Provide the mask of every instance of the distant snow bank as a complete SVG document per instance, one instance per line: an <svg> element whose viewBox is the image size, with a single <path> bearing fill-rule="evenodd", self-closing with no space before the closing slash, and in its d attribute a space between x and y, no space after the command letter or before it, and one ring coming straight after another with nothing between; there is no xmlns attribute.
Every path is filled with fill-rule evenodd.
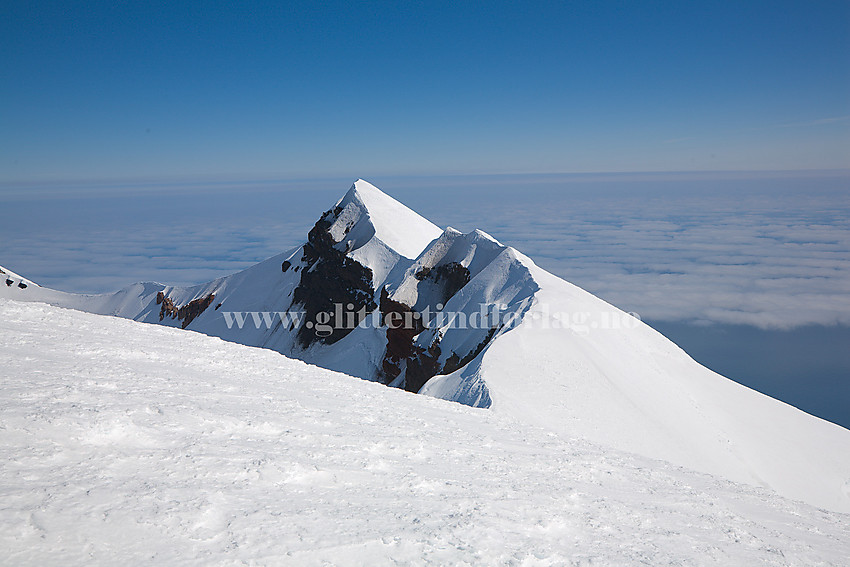
<svg viewBox="0 0 850 567"><path fill-rule="evenodd" d="M714 564L731 565L844 564L850 553L850 517L781 498L770 492L540 430L499 415L366 382L292 360L271 351L243 346L192 332L0 298L0 363L3 379L0 430L0 550L4 562L17 565L223 563L372 565L387 564Z"/></svg>

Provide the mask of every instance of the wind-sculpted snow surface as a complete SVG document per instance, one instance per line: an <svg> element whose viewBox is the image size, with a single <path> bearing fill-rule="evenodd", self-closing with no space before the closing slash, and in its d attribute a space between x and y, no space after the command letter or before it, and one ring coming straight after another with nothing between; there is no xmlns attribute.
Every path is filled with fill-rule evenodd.
<svg viewBox="0 0 850 567"><path fill-rule="evenodd" d="M502 414L415 395L342 375L258 349L195 333L0 298L0 361L3 371L0 438L0 563L19 566L227 564L340 565L845 565L850 552L850 517L782 498L768 490L735 483L528 425Z"/></svg>
<svg viewBox="0 0 850 567"><path fill-rule="evenodd" d="M185 289L150 283L137 284L110 295L84 296L62 293L36 286L0 285L0 297L35 301L174 327L179 326L246 345L268 348L319 366L410 391L483 408L566 435L757 486L831 510L850 512L850 432L737 384L702 367L672 343L639 320L536 266L531 259L478 230L463 234L449 227L443 231L367 182L359 179L334 206L319 217L302 246L232 275Z"/></svg>

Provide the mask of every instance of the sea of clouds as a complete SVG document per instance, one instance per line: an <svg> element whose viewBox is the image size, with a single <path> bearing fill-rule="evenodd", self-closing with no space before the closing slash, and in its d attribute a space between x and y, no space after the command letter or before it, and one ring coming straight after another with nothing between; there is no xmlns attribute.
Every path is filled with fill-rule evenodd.
<svg viewBox="0 0 850 567"><path fill-rule="evenodd" d="M477 189L468 193L446 191L447 201L423 201L419 208L440 224L450 224L464 230L480 227L504 243L517 247L541 266L628 311L634 311L651 320L745 324L767 329L787 329L807 325L850 325L850 177L837 173L830 175L694 175L590 176L566 179L553 176Z"/></svg>
<svg viewBox="0 0 850 567"><path fill-rule="evenodd" d="M465 231L479 228L528 255L541 266L620 307L650 320L742 324L768 329L788 329L808 325L850 325L850 178L845 171L813 174L667 174L560 176L518 176L372 179L375 184L441 226L450 225ZM207 185L141 185L118 191L103 187L96 190L32 188L0 191L0 263L40 284L68 291L94 293L110 291L140 280L175 284L200 283L238 270L302 243L314 221L344 193L350 180L327 180L322 182Z"/></svg>

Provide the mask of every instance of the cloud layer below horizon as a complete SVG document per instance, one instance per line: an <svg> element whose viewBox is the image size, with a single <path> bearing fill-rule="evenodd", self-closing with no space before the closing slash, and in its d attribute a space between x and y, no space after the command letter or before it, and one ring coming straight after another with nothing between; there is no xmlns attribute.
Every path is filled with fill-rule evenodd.
<svg viewBox="0 0 850 567"><path fill-rule="evenodd" d="M475 208L448 207L449 213L437 216L439 221L467 231L477 226L531 257L538 265L626 310L638 312L644 319L701 323L745 324L767 329L787 329L807 325L850 325L850 192L842 189L842 181L834 185L815 179L794 182L809 185L795 192L787 181L711 181L671 193L663 187L632 192L574 191L527 190L511 197L476 203Z"/></svg>
<svg viewBox="0 0 850 567"><path fill-rule="evenodd" d="M648 188L631 184L566 186L562 184L466 188L379 185L441 226L451 225L464 231L480 228L531 257L537 264L626 310L635 311L648 320L740 324L773 329L787 329L807 325L850 325L850 196L841 188L845 181L825 183L808 178L808 186L791 192L787 183L760 180L757 184L714 180L701 185L668 183ZM137 281L157 281L176 285L202 282L240 269L302 243L311 224L344 192L338 187L296 191L269 191L156 197L17 200L4 203L0 221L4 231L1 264L46 286L77 292L107 292Z"/></svg>

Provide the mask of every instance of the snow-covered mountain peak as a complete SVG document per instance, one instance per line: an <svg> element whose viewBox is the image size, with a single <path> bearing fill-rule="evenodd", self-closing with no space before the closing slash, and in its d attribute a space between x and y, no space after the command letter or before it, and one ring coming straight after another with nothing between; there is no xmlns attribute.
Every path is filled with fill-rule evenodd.
<svg viewBox="0 0 850 567"><path fill-rule="evenodd" d="M478 239L489 240L495 243L500 246L504 246L499 241L488 233L482 230L476 228L472 231Z"/></svg>
<svg viewBox="0 0 850 567"><path fill-rule="evenodd" d="M346 226L352 226L349 230L353 238L359 237L357 244L366 244L362 241L371 229L372 235L376 236L391 249L408 258L414 258L433 240L441 234L441 229L365 180L358 179L344 196L336 205L334 210L339 210L341 215L345 212L343 224L334 230L338 233L344 232ZM354 226L362 222L366 227Z"/></svg>
<svg viewBox="0 0 850 567"><path fill-rule="evenodd" d="M421 312L427 307L433 310L438 305L443 305L492 262L507 248L481 230L475 230L465 234L451 227L449 227L419 255L401 280L391 288L389 294L392 299L408 305Z"/></svg>

